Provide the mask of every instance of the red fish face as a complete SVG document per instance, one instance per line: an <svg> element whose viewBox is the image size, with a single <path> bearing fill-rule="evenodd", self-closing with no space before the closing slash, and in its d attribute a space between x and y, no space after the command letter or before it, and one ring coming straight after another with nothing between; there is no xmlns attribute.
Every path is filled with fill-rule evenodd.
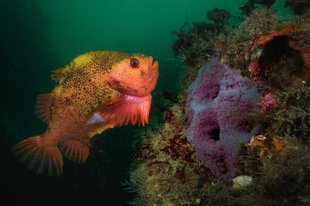
<svg viewBox="0 0 310 206"><path fill-rule="evenodd" d="M123 94L140 97L145 96L151 93L155 89L159 75L158 70L158 62L153 62L153 58L149 56L149 57L141 55L132 55L132 56L123 60L117 64L112 67L112 71L108 79L108 83L110 86L112 88Z"/></svg>

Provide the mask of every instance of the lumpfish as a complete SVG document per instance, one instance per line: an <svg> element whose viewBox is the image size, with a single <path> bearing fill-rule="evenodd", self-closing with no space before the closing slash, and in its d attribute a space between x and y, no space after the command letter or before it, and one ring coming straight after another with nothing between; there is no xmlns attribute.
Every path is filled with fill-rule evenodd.
<svg viewBox="0 0 310 206"><path fill-rule="evenodd" d="M29 168L40 174L53 175L58 176L63 174L63 155L67 158L77 163L83 163L88 159L90 145L90 141L96 134L100 134L107 129L126 124L140 125L144 126L148 122L152 96L150 95L156 86L158 78L158 62L153 62L152 56L145 56L141 54L129 54L113 51L91 51L75 58L65 67L52 72L51 78L59 83L51 93L43 94L39 95L37 99L36 112L39 118L45 121L48 125L47 129L43 134L25 139L13 146L12 151L19 160Z"/></svg>

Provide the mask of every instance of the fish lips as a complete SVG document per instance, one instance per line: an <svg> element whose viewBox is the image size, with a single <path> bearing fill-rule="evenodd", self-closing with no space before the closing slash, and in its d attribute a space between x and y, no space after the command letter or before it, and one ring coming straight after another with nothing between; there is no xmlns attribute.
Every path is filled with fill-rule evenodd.
<svg viewBox="0 0 310 206"><path fill-rule="evenodd" d="M150 68L148 73L146 74L146 78L147 78L149 82L150 92L152 92L155 88L156 87L159 75L158 66L159 66L157 61L153 62L153 58L151 56L150 58Z"/></svg>

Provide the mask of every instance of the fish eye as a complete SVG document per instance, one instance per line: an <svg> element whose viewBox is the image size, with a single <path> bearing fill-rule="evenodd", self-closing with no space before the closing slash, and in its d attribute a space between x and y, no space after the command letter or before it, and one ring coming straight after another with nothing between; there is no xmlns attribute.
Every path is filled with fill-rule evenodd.
<svg viewBox="0 0 310 206"><path fill-rule="evenodd" d="M136 58L131 58L130 60L130 64L132 68L138 68L139 66L139 60Z"/></svg>

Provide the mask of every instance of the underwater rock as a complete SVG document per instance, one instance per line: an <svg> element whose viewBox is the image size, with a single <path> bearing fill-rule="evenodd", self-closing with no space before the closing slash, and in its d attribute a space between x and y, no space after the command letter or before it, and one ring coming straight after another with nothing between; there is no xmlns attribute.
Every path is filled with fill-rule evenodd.
<svg viewBox="0 0 310 206"><path fill-rule="evenodd" d="M259 130L259 124L250 118L250 114L258 110L258 104L260 96L254 84L248 78L241 76L239 71L230 69L228 66L212 58L209 64L201 68L196 79L189 89L189 94L187 98L185 113L189 126L187 130L188 134L188 141L195 145L197 158L203 161L205 166L216 176L220 179L228 181L235 177L238 170L236 163L236 159L240 149L240 145L249 141L250 137L256 134Z"/></svg>
<svg viewBox="0 0 310 206"><path fill-rule="evenodd" d="M308 37L310 33L310 23L291 23L276 29L260 36L257 41L256 44L257 47L263 47L261 54L259 58L258 67L260 67L259 74L262 80L266 82L269 81L273 86L278 85L277 87L283 88L283 81L288 85L290 85L286 83L292 82L291 76L300 77L302 80L307 81L310 79L310 53L309 48ZM292 69L286 65L293 64ZM276 69L279 64L280 68ZM282 61L284 65L281 65L281 61ZM287 69L284 68L288 67Z"/></svg>

